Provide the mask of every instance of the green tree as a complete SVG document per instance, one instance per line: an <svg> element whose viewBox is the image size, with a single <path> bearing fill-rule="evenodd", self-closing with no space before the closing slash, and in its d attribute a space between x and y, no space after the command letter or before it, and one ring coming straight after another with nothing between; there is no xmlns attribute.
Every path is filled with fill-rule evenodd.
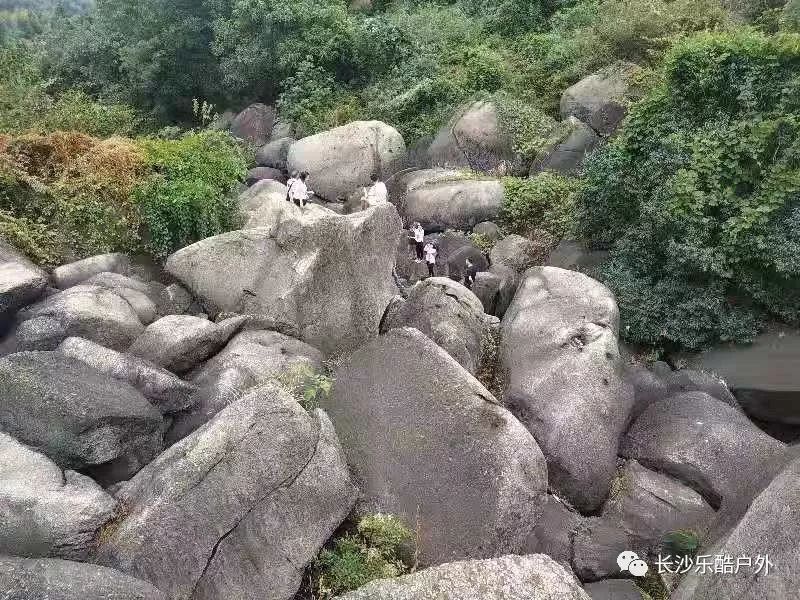
<svg viewBox="0 0 800 600"><path fill-rule="evenodd" d="M216 104L222 95L221 76L211 49L213 38L212 15L206 3L192 0L99 0L90 17L67 19L53 33L48 44L49 69L64 87L77 86L93 94L101 95L132 104L152 113L161 120L191 120L192 98L204 98Z"/></svg>
<svg viewBox="0 0 800 600"><path fill-rule="evenodd" d="M748 340L755 334L762 319L768 316L796 324L800 318L800 97L800 35L767 36L747 29L725 33L705 34L680 42L666 57L662 83L634 108L620 137L590 163L580 205L582 233L596 243L612 247L612 259L603 276L618 296L629 339L652 344L693 348L723 340Z"/></svg>

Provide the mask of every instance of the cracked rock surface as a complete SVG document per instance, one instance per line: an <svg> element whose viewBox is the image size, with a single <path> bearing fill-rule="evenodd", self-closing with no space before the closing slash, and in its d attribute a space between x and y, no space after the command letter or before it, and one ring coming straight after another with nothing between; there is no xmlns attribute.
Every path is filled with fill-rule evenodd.
<svg viewBox="0 0 800 600"><path fill-rule="evenodd" d="M611 480L615 473L619 440L633 402L633 392L630 385L624 382L623 363L618 347L618 309L612 293L600 283L580 273L551 267L534 267L527 271L512 303L502 321L503 335L500 352L501 366L507 371L506 404L533 434L547 459L550 486L583 512L595 511L607 496Z"/></svg>
<svg viewBox="0 0 800 600"><path fill-rule="evenodd" d="M310 415L282 389L270 384L255 389L189 436L169 449L118 490L117 497L126 510L124 518L111 526L97 552L96 561L153 583L172 599L291 599L299 588L304 568L350 511L356 495L333 429L322 410Z"/></svg>
<svg viewBox="0 0 800 600"><path fill-rule="evenodd" d="M342 216L317 206L308 206L303 212L281 199L268 194L261 197L259 228L230 232L203 240L178 251L167 259L166 269L206 303L223 312L232 312L283 325L280 329L292 331L298 338L321 350L324 354L353 349L377 334L380 320L396 289L391 276L401 226L395 207L388 203L352 215Z"/></svg>
<svg viewBox="0 0 800 600"><path fill-rule="evenodd" d="M420 564L436 564L458 559L492 557L522 550L538 518L548 483L544 459L533 437L480 383L443 350L415 328L393 329L354 353L337 371L334 394L323 402L332 419L364 497L364 512L389 512L418 525Z"/></svg>

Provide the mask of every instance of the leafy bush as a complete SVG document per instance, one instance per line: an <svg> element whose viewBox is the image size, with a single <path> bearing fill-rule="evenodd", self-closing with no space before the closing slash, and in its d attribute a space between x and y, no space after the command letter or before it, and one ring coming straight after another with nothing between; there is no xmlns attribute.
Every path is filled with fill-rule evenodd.
<svg viewBox="0 0 800 600"><path fill-rule="evenodd" d="M294 365L278 378L278 382L286 388L298 401L309 412L317 408L321 400L329 396L333 386L333 380L325 374L318 372L305 362Z"/></svg>
<svg viewBox="0 0 800 600"><path fill-rule="evenodd" d="M666 58L662 84L634 108L620 137L591 161L580 202L580 230L597 244L613 247L612 258L604 273L605 282L617 293L628 339L661 346L694 348L722 340L748 341L755 335L763 318L769 316L793 323L800 321L800 184L800 78L800 35L770 37L748 29L725 33L703 34L679 43Z"/></svg>
<svg viewBox="0 0 800 600"><path fill-rule="evenodd" d="M29 133L12 137L0 137L0 209L3 213L4 229L21 244L34 259L46 265L112 251L135 252L149 248L158 258L198 239L226 231L234 226L235 212L229 193L243 175L248 160L227 134L209 133L188 135L178 140L133 139L113 137L104 140L75 132L57 132L47 135Z"/></svg>
<svg viewBox="0 0 800 600"><path fill-rule="evenodd" d="M527 102L521 100L503 91L494 95L494 101L497 108L500 128L511 136L515 152L531 162L557 132L556 122L541 110Z"/></svg>
<svg viewBox="0 0 800 600"><path fill-rule="evenodd" d="M133 196L149 234L147 246L156 257L164 257L178 249L199 240L232 229L236 224L234 189L244 176L249 161L244 150L237 146L231 137L224 133L210 131L183 136L180 140L144 139L138 143L145 155L145 162L154 174L135 188Z"/></svg>
<svg viewBox="0 0 800 600"><path fill-rule="evenodd" d="M27 245L30 255L45 264L53 264L58 256L63 260L71 260L114 250L130 251L139 248L139 213L130 201L130 194L145 170L143 155L131 141L120 137L102 140L78 133L57 132L46 135L29 133L5 140L0 146L0 209L17 220L19 230L29 233L39 250Z"/></svg>
<svg viewBox="0 0 800 600"><path fill-rule="evenodd" d="M508 177L503 179L505 197L500 216L506 229L511 232L525 235L536 229L543 229L553 235L557 240L563 238L573 227L575 194L578 188L578 182L550 172L544 172L531 179Z"/></svg>
<svg viewBox="0 0 800 600"><path fill-rule="evenodd" d="M413 534L398 518L390 515L377 514L364 517L358 522L356 533L349 533L335 539L329 547L322 550L313 568L316 593L314 597L322 599L330 598L356 589L376 579L397 577L408 572L412 566L402 560L403 546L413 541Z"/></svg>

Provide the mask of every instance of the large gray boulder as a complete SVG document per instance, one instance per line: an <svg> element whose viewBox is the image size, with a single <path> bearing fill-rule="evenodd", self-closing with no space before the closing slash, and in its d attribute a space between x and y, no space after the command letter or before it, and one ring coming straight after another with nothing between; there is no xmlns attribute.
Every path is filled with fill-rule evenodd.
<svg viewBox="0 0 800 600"><path fill-rule="evenodd" d="M295 141L292 137L284 137L282 138L273 140L261 147L257 152L255 157L256 165L282 170L287 168L287 159L289 150L291 146Z"/></svg>
<svg viewBox="0 0 800 600"><path fill-rule="evenodd" d="M570 572L546 556L541 554L524 556L509 555L489 560L458 561L430 568L395 579L386 579L374 581L353 592L339 596L339 600L478 600L570 600L591 600Z"/></svg>
<svg viewBox="0 0 800 600"><path fill-rule="evenodd" d="M52 278L55 285L62 290L77 285L95 275L105 272L110 272L127 275L131 272L132 267L129 257L120 253L108 253L87 258L55 268L52 273Z"/></svg>
<svg viewBox="0 0 800 600"><path fill-rule="evenodd" d="M316 204L307 204L302 210L293 203L286 201L287 189L286 185L277 181L268 180L259 182L241 194L238 199L238 210L244 230L263 227L272 228L288 220L309 220L332 214L329 210Z"/></svg>
<svg viewBox="0 0 800 600"><path fill-rule="evenodd" d="M537 241L515 234L511 234L496 242L490 251L491 265L505 265L520 273L531 267L544 264L549 253L549 240ZM550 237L543 233L543 237Z"/></svg>
<svg viewBox="0 0 800 600"><path fill-rule="evenodd" d="M484 339L498 323L497 319L485 314L480 300L469 290L459 283L447 278L437 277L427 279L416 284L408 293L408 299L397 298L388 308L381 325L382 333L394 328L411 327L416 328L445 350L469 372L475 374L480 366Z"/></svg>
<svg viewBox="0 0 800 600"><path fill-rule="evenodd" d="M236 115L230 127L231 133L235 136L246 141L255 146L262 146L270 140L271 135L276 116L276 112L274 108L260 103L256 103L250 105Z"/></svg>
<svg viewBox="0 0 800 600"><path fill-rule="evenodd" d="M125 350L144 329L136 312L128 302L116 293L106 288L92 285L78 285L48 297L18 313L19 324L16 331L19 348L23 350L53 350L64 338L72 336L83 337L115 350Z"/></svg>
<svg viewBox="0 0 800 600"><path fill-rule="evenodd" d="M562 240L550 254L547 265L549 266L578 271L588 273L592 273L609 259L609 252L604 250L592 250L586 247L582 242L574 240Z"/></svg>
<svg viewBox="0 0 800 600"><path fill-rule="evenodd" d="M744 410L754 418L767 422L795 426L800 425L800 369L796 368L800 361L800 331L786 328L773 327L746 346L723 346L706 351L689 360L692 366L713 372L720 376L731 389Z"/></svg>
<svg viewBox="0 0 800 600"><path fill-rule="evenodd" d="M644 592L630 579L608 579L602 581L586 584L585 590L592 600L651 600L649 596L645 596Z"/></svg>
<svg viewBox="0 0 800 600"><path fill-rule="evenodd" d="M280 170L269 167L263 167L259 166L248 170L245 179L245 184L251 186L261 181L275 181L281 183L286 183L286 178Z"/></svg>
<svg viewBox="0 0 800 600"><path fill-rule="evenodd" d="M331 424L321 410L310 415L281 388L269 384L254 390L218 414L213 420L162 454L119 490L116 497L126 506L126 514L101 541L95 560L155 584L171 598L214 600L221 598L264 598L290 600L298 590L306 566L350 511L356 494Z"/></svg>
<svg viewBox="0 0 800 600"><path fill-rule="evenodd" d="M785 445L762 432L741 412L702 392L689 392L674 396L651 405L634 423L626 435L620 449L623 456L635 459L644 466L671 475L699 492L712 507L718 508L723 500L736 496L743 479L752 478L773 458L784 451Z"/></svg>
<svg viewBox="0 0 800 600"><path fill-rule="evenodd" d="M160 590L148 583L129 576L112 569L89 564L56 559L41 559L17 558L0 556L0 588L3 592L2 600L170 600Z"/></svg>
<svg viewBox="0 0 800 600"><path fill-rule="evenodd" d="M174 283L167 286L160 292L157 305L157 310L159 314L165 316L169 315L184 314L189 310L192 304L193 300L191 293L179 284Z"/></svg>
<svg viewBox="0 0 800 600"><path fill-rule="evenodd" d="M449 123L440 129L428 149L428 163L434 166L468 168L473 170L502 175L521 172L524 168L523 159L514 151L512 136L501 127L496 104L491 101L479 100L460 108L452 118ZM548 118L544 128L554 127L555 122Z"/></svg>
<svg viewBox="0 0 800 600"><path fill-rule="evenodd" d="M156 319L157 313L156 303L150 298L151 290L147 283L117 273L105 272L88 278L83 284L101 287L111 290L128 302L134 310L141 323L148 325Z"/></svg>
<svg viewBox="0 0 800 600"><path fill-rule="evenodd" d="M573 554L573 541L576 531L583 521L581 515L565 506L563 502L552 495L548 495L540 518L537 522L526 548L527 552L545 554L571 569Z"/></svg>
<svg viewBox="0 0 800 600"><path fill-rule="evenodd" d="M439 231L450 229L469 231L480 222L497 219L504 199L504 190L502 182L496 179L476 179L450 171L433 169L417 173L414 178L408 177L406 188L400 199L401 215L407 224L418 220L427 231Z"/></svg>
<svg viewBox="0 0 800 600"><path fill-rule="evenodd" d="M384 180L401 168L405 157L406 148L402 137L396 129L379 121L355 121L342 126L301 139L291 145L287 158L288 169L311 173L307 184L317 195L329 201L336 201L340 198L347 198L352 192L370 184L370 174L375 173Z"/></svg>
<svg viewBox="0 0 800 600"><path fill-rule="evenodd" d="M45 290L48 281L45 273L37 268L18 262L0 263L0 330L4 329L17 310L37 300Z"/></svg>
<svg viewBox="0 0 800 600"><path fill-rule="evenodd" d="M576 575L581 581L588 582L596 581L614 575L620 575L620 569L616 560L619 554L630 549L628 537L625 532L615 524L605 519L596 517L591 517L585 519L575 531L572 537L573 544L572 551L572 566Z"/></svg>
<svg viewBox="0 0 800 600"><path fill-rule="evenodd" d="M629 548L640 554L647 553L654 555L659 552L666 534L674 531L687 530L702 534L716 514L699 493L668 476L647 469L634 460L629 460L620 471L611 496L604 506L602 514L605 519L615 524L627 533L631 544Z"/></svg>
<svg viewBox="0 0 800 600"><path fill-rule="evenodd" d="M586 77L566 90L562 95L560 109L563 120L573 116L589 126L600 136L609 136L617 129L626 115L628 102L636 95L635 80L642 70L637 65L620 61L606 67L593 74Z"/></svg>
<svg viewBox="0 0 800 600"><path fill-rule="evenodd" d="M195 386L182 380L171 372L143 359L127 354L117 352L85 339L70 336L58 346L58 351L65 355L83 362L95 369L112 377L117 380L125 382L140 391L162 414L175 412L186 409L192 401L192 395L197 390Z"/></svg>
<svg viewBox="0 0 800 600"><path fill-rule="evenodd" d="M515 297L520 281L520 274L510 267L500 264L496 264L489 267L489 272L499 279L498 288L495 298L493 314L502 319Z"/></svg>
<svg viewBox="0 0 800 600"><path fill-rule="evenodd" d="M573 116L569 116L560 126L560 135L539 152L530 169L530 176L532 177L541 172L549 171L564 175L574 175L580 171L587 155L599 145L601 139L591 127Z"/></svg>
<svg viewBox="0 0 800 600"><path fill-rule="evenodd" d="M303 371L312 372L320 370L322 366L322 354L314 348L296 339L274 331L255 330L238 333L222 351L208 361L195 373L191 375L192 383L198 388L191 400L192 408L174 417L167 439L168 443L181 439L208 421L217 413L240 398L251 388L272 380L302 375Z"/></svg>
<svg viewBox="0 0 800 600"><path fill-rule="evenodd" d="M400 220L393 206L388 203L353 215L342 216L318 207L321 212L285 213L276 206L277 219L268 227L231 232L203 240L179 251L168 258L166 268L204 302L221 311L257 316L270 321L287 325L301 339L328 354L357 347L378 333L380 319L397 289L391 276L401 229Z"/></svg>
<svg viewBox="0 0 800 600"><path fill-rule="evenodd" d="M613 294L602 284L580 273L548 267L536 267L527 271L512 303L503 317L503 333L500 351L501 367L507 371L506 404L533 433L547 458L550 487L566 498L581 511L595 511L606 497L615 472L618 444L633 402L632 388L624 382L623 363L618 346L619 313Z"/></svg>
<svg viewBox="0 0 800 600"><path fill-rule="evenodd" d="M117 503L90 478L70 470L64 471L45 456L23 445L4 433L0 433L0 541L0 554L34 557L54 557L85 561L100 529L116 515Z"/></svg>
<svg viewBox="0 0 800 600"><path fill-rule="evenodd" d="M162 416L137 390L127 384L103 374L80 361L55 352L24 352L0 358L0 428L22 442L42 452L62 468L81 469L113 463L129 475L160 452L162 437Z"/></svg>
<svg viewBox="0 0 800 600"><path fill-rule="evenodd" d="M716 600L720 598L752 600L795 598L800 587L800 528L800 459L796 458L756 497L743 517L720 542L702 553L734 557L734 565L741 564L737 572L715 573L713 568L701 574L694 569L685 577L672 597L676 600ZM739 557L750 557L751 565L739 563ZM767 557L772 566L764 565Z"/></svg>
<svg viewBox="0 0 800 600"><path fill-rule="evenodd" d="M415 328L394 329L350 355L337 372L333 395L322 402L329 411L363 495L363 511L393 513L419 528L418 546L421 564L436 564L462 558L485 558L522 550L539 516L546 491L547 477L544 459L532 436L490 393L449 355Z"/></svg>
<svg viewBox="0 0 800 600"><path fill-rule="evenodd" d="M139 338L130 346L129 353L147 360L156 365L177 373L186 372L214 354L227 343L230 338L246 323L246 317L233 317L217 323L191 315L168 315L149 325Z"/></svg>

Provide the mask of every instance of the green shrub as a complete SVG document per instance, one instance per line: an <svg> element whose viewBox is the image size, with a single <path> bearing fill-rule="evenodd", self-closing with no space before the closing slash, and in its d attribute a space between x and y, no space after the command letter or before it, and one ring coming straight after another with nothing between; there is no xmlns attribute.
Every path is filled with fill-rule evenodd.
<svg viewBox="0 0 800 600"><path fill-rule="evenodd" d="M554 120L537 107L510 95L506 92L498 92L493 98L497 108L499 123L502 130L511 136L515 153L531 161L536 158L539 152L544 148L557 132L556 124Z"/></svg>
<svg viewBox="0 0 800 600"><path fill-rule="evenodd" d="M667 533L664 537L664 551L673 556L695 556L700 547L700 538L697 532L690 530L678 530Z"/></svg>
<svg viewBox="0 0 800 600"><path fill-rule="evenodd" d="M500 216L505 228L510 232L525 235L536 229L546 230L558 240L564 237L572 229L574 217L574 200L578 185L577 181L546 171L530 179L507 177L503 179L505 196Z"/></svg>
<svg viewBox="0 0 800 600"><path fill-rule="evenodd" d="M327 599L356 589L376 579L397 577L408 572L412 566L402 560L403 547L413 541L413 534L398 518L390 515L377 514L364 517L358 523L356 533L349 533L334 539L328 548L322 550L312 569L316 598Z"/></svg>
<svg viewBox="0 0 800 600"><path fill-rule="evenodd" d="M243 179L249 160L244 150L237 146L231 137L224 133L209 131L185 135L180 140L144 139L138 143L145 155L146 164L154 174L135 188L133 195L149 234L148 247L155 256L164 257L178 249L199 240L232 229L237 223L235 200L232 194L238 183Z"/></svg>
<svg viewBox="0 0 800 600"><path fill-rule="evenodd" d="M333 380L326 375L318 372L307 363L299 363L291 367L278 378L278 382L286 388L298 401L309 412L317 408L321 400L329 396L333 386Z"/></svg>
<svg viewBox="0 0 800 600"><path fill-rule="evenodd" d="M53 231L45 225L33 222L24 218L17 218L5 210L0 210L0 238L7 241L26 255L34 262L46 268L51 268L59 265L59 244Z"/></svg>
<svg viewBox="0 0 800 600"><path fill-rule="evenodd" d="M558 113L558 103L563 90L585 76L618 60L632 61L643 66L657 64L676 36L728 25L729 16L717 0L584 0L561 10L550 19L550 30L532 33L514 40L512 44L520 77L520 88L542 100L543 106L554 115Z"/></svg>
<svg viewBox="0 0 800 600"><path fill-rule="evenodd" d="M767 315L793 324L800 320L800 187L800 78L800 35L770 37L747 29L727 33L705 34L680 42L666 57L662 84L635 107L618 139L591 160L579 205L580 232L595 242L612 248L612 258L602 277L617 294L628 339L657 346L694 348L719 341L750 341Z"/></svg>
<svg viewBox="0 0 800 600"><path fill-rule="evenodd" d="M0 140L0 209L19 221L20 227L30 232L46 230L48 234L42 252L30 252L32 258L50 266L53 262L74 260L95 254L117 250L134 251L139 249L139 214L130 200L131 191L144 172L144 159L132 141L121 138L102 140L74 132L57 132L45 135L30 133Z"/></svg>

